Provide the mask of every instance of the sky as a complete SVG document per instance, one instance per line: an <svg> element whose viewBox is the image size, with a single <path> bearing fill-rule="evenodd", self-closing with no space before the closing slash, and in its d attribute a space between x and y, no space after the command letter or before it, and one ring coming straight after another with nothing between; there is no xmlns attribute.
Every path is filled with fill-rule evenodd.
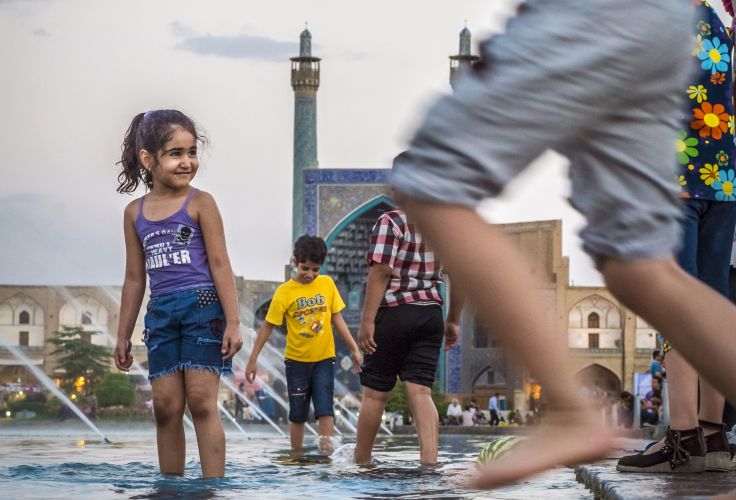
<svg viewBox="0 0 736 500"><path fill-rule="evenodd" d="M0 0L0 127L0 149L5 155L0 165L0 284L53 285L122 285L124 266L122 209L132 198L115 192L123 135L134 115L150 109L177 108L193 118L211 141L194 185L213 194L223 215L229 253L235 273L248 279L280 280L290 255L293 109L289 57L298 55L298 37L307 22L313 37L313 55L323 58L318 104L318 147L321 168L384 168L405 145L430 102L449 89L449 56L458 52L458 34L467 22L475 43L501 30L514 9L516 0L455 0L446 3L415 0L358 2L350 0L195 1L189 0ZM577 234L584 220L567 205L566 160L553 153L546 153L512 184L502 198L482 204L480 211L491 222L563 219L563 253L571 258L571 281L577 285L598 285L602 280L580 248Z"/></svg>

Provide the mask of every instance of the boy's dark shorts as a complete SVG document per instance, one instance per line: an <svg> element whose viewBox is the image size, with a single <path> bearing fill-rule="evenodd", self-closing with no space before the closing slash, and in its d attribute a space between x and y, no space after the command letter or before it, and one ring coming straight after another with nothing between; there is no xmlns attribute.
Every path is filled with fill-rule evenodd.
<svg viewBox="0 0 736 500"><path fill-rule="evenodd" d="M365 355L360 375L361 385L382 392L390 392L395 385L397 376L402 380L429 387L433 385L444 334L444 324L441 305L421 305L403 304L395 307L383 307L379 309L375 322L374 340L377 346L375 353Z"/></svg>
<svg viewBox="0 0 736 500"><path fill-rule="evenodd" d="M225 330L225 316L215 289L210 287L185 290L156 296L150 298L144 320L144 342L148 348L149 381L181 370L206 370L228 376L232 375L231 360L223 361L221 352L222 340Z"/></svg>
<svg viewBox="0 0 736 500"><path fill-rule="evenodd" d="M285 370L289 400L289 422L302 423L307 421L309 413L310 399L314 407L314 418L318 419L323 416L334 416L333 403L335 368L335 357L315 362L303 362L287 359L285 361Z"/></svg>

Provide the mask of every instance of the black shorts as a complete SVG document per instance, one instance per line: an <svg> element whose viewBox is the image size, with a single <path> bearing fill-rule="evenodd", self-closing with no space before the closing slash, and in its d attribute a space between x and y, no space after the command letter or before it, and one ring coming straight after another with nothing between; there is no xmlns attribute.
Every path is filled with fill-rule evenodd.
<svg viewBox="0 0 736 500"><path fill-rule="evenodd" d="M444 334L444 326L442 308L438 305L421 305L404 304L394 307L381 307L376 315L374 339L377 347L373 354L366 354L360 375L361 385L382 392L391 391L395 385L397 376L402 380L429 387L433 385Z"/></svg>

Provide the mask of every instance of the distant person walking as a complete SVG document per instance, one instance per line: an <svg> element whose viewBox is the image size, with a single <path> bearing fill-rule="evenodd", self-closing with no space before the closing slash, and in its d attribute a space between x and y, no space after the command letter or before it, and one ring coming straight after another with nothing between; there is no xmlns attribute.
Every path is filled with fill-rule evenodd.
<svg viewBox="0 0 736 500"><path fill-rule="evenodd" d="M489 400L488 404L488 408L490 416L490 420L489 424L492 426L496 426L500 423L498 402L498 398L499 394L495 393Z"/></svg>

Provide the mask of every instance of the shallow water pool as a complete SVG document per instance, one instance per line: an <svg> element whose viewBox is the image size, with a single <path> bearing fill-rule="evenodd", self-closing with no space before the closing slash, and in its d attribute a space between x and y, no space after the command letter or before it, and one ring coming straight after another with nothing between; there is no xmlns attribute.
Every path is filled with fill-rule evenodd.
<svg viewBox="0 0 736 500"><path fill-rule="evenodd" d="M493 436L440 435L440 465L434 469L417 466L418 452L416 438L408 436L379 437L376 448L376 466L369 468L361 468L337 459L332 463L322 460L291 465L289 460L288 440L263 432L259 426L249 438L227 428L227 448L226 479L201 480L195 437L187 431L187 465L184 477L165 477L158 473L155 439L152 425L142 424L106 429L104 423L100 425L113 443L108 445L84 428L67 424L58 426L0 427L0 497L50 499L85 498L104 499L121 498L144 499L184 498L188 499L283 498L356 499L381 498L428 499L481 498L516 499L540 498L551 499L590 499L593 495L576 482L572 469L559 468L515 486L491 492L463 490L461 479L473 465L477 453ZM355 441L347 435L343 444Z"/></svg>

